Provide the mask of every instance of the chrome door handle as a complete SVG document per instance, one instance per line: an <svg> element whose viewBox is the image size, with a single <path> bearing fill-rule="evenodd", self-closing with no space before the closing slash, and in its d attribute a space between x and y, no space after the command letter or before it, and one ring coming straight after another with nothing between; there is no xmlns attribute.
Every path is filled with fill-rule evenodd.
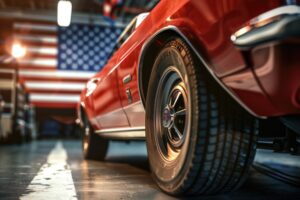
<svg viewBox="0 0 300 200"><path fill-rule="evenodd" d="M131 74L128 75L123 78L123 83L125 84L129 83L132 79L132 78Z"/></svg>

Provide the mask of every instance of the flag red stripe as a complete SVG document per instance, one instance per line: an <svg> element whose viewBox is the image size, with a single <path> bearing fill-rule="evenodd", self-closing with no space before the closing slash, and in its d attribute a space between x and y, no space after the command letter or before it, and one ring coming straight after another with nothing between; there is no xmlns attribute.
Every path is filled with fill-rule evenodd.
<svg viewBox="0 0 300 200"><path fill-rule="evenodd" d="M30 24L36 24L41 25L39 24L46 25L51 25L56 26L57 24L56 22L48 20L31 19L30 20L26 19L23 19L19 18L17 22L19 23Z"/></svg>
<svg viewBox="0 0 300 200"><path fill-rule="evenodd" d="M38 46L53 47L57 47L57 44L56 43L52 43L43 41L44 42L36 41L28 41L22 40L22 45L27 46Z"/></svg>
<svg viewBox="0 0 300 200"><path fill-rule="evenodd" d="M48 90L32 89L28 89L28 88L25 90L31 93L46 94L52 95L67 94L71 94L80 95L81 91L77 90L79 91L74 91L58 90L60 89L54 90Z"/></svg>
<svg viewBox="0 0 300 200"><path fill-rule="evenodd" d="M47 71L51 70L56 71L55 66L51 67L45 66L33 65L35 66L31 65L19 64L18 67L20 69L25 69L38 70L36 69L41 70L47 70Z"/></svg>
<svg viewBox="0 0 300 200"><path fill-rule="evenodd" d="M30 59L30 58L34 59L39 58L41 58L44 59L42 58L49 59L47 58L52 59L56 59L57 57L58 56L54 54L54 55L49 54L37 53L27 53L26 56L26 58Z"/></svg>
<svg viewBox="0 0 300 200"><path fill-rule="evenodd" d="M30 30L22 29L24 30L20 29L16 29L15 31L14 29L14 33L20 35L24 35L39 36L44 35L42 36L49 37L53 37L57 36L57 34L55 31L54 33L47 31L42 31Z"/></svg>
<svg viewBox="0 0 300 200"><path fill-rule="evenodd" d="M74 78L76 77L70 78L65 78L55 77L51 77L46 79L48 83L49 82L55 82L53 83L60 82L68 81L78 83L86 83L88 80L88 78ZM33 77L24 77L23 78L20 74L19 77L22 77L22 78L27 80L28 81L45 81L45 78Z"/></svg>
<svg viewBox="0 0 300 200"><path fill-rule="evenodd" d="M42 108L63 108L61 109L70 108L75 108L77 107L77 103L69 103L59 102L61 103L53 102L45 102L31 101L31 105Z"/></svg>

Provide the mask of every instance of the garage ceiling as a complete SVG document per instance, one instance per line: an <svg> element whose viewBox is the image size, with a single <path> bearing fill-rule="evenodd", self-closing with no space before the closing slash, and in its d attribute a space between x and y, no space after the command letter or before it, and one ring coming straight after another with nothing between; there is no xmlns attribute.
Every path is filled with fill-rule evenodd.
<svg viewBox="0 0 300 200"><path fill-rule="evenodd" d="M55 12L57 8L57 4L58 0L0 0L0 10L11 10L34 11L51 11ZM142 12L145 12L150 10L156 5L159 0L123 0L120 8L115 14L117 19L124 22L129 20L133 17ZM73 7L74 12L77 13L98 14L102 14L103 10L103 4L104 0L71 0Z"/></svg>

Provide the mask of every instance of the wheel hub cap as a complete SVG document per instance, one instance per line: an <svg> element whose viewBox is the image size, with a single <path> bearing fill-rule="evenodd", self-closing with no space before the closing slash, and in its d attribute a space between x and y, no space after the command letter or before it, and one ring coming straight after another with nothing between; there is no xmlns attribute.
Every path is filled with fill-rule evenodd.
<svg viewBox="0 0 300 200"><path fill-rule="evenodd" d="M159 153L163 158L169 162L173 162L180 157L182 149L186 149L186 138L188 134L189 126L189 117L190 109L188 103L188 96L186 84L181 76L177 68L171 66L165 70L162 75L158 85L157 90L155 97L154 111L155 113L154 121L155 131L154 137Z"/></svg>
<svg viewBox="0 0 300 200"><path fill-rule="evenodd" d="M178 149L183 143L185 139L185 130L186 101L185 103L186 95L184 89L180 84L178 84L174 86L174 87L171 91L161 115L162 115L162 125L166 130L166 134L168 142L173 148Z"/></svg>
<svg viewBox="0 0 300 200"><path fill-rule="evenodd" d="M174 122L174 116L173 112L174 113L169 107L170 106L166 106L166 107L163 111L162 123L164 128L170 128Z"/></svg>

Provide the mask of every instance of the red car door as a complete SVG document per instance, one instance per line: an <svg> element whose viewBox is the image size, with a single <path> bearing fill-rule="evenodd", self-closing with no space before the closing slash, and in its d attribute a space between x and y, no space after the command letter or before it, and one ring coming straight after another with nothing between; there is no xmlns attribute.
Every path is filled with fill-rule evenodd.
<svg viewBox="0 0 300 200"><path fill-rule="evenodd" d="M139 96L137 74L137 64L136 59L132 58L135 57L135 52L131 52L131 54L127 56L121 64L117 71L118 71L119 88L120 90L121 103L128 118L131 127L139 127L141 128L145 126L145 112Z"/></svg>
<svg viewBox="0 0 300 200"><path fill-rule="evenodd" d="M93 95L94 112L96 117L96 119L99 125L100 129L104 129L124 127L128 127L129 125L127 118L123 110L121 105L118 86L117 77L117 73L116 68L119 66L116 66L117 60L117 56L114 56L109 62L102 70L99 74L99 76L94 77L93 81L97 82L97 86L95 90L92 95Z"/></svg>
<svg viewBox="0 0 300 200"><path fill-rule="evenodd" d="M140 32L135 34L133 39L132 34L136 28L145 18L149 14L145 13L144 14L140 14L137 18L133 20L132 27L127 29L130 31L127 35L129 36L125 42L119 50L120 54L120 65L117 70L118 76L118 80L120 93L121 103L123 107L124 111L128 118L129 123L132 128L136 128L143 129L145 125L145 111L141 101L138 89L138 61L139 51L142 45L142 40L146 39L146 34ZM141 24L140 26L145 26L146 28L147 24Z"/></svg>

